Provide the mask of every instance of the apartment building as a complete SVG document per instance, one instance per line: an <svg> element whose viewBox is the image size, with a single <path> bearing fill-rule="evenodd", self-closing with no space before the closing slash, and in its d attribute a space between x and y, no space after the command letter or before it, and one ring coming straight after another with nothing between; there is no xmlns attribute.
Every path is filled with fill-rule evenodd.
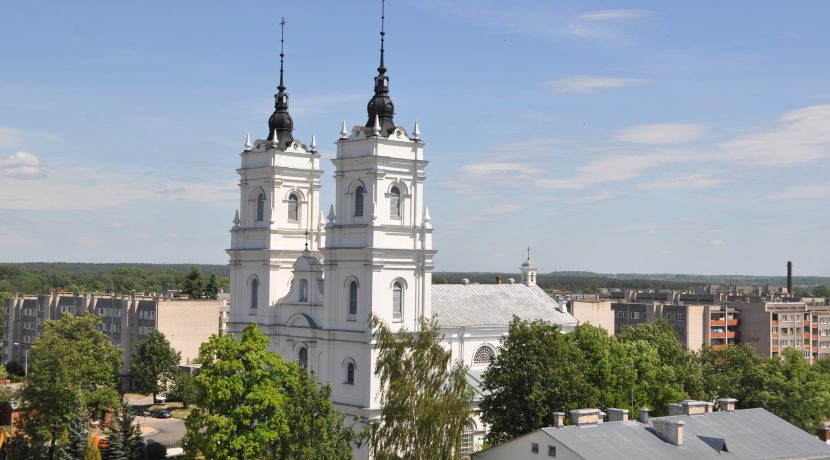
<svg viewBox="0 0 830 460"><path fill-rule="evenodd" d="M830 305L822 298L809 298L796 300L782 299L769 300L763 299L749 299L744 302L726 302L725 304L741 309L741 328L745 341L753 346L758 354L765 356L778 356L786 348L798 349L811 364L818 359L830 356Z"/></svg>
<svg viewBox="0 0 830 460"><path fill-rule="evenodd" d="M585 300L573 300L568 303L569 312L581 322L586 322L604 328L612 335L621 332L624 328L660 318L664 319L673 326L684 346L695 351L705 346L722 347L729 343L738 343L741 338L739 330L740 320L738 316L740 312L736 307L719 305L722 298L720 294L638 291L620 291L618 297L622 300L616 301L599 299Z"/></svg>
<svg viewBox="0 0 830 460"><path fill-rule="evenodd" d="M132 357L139 342L155 329L164 333L173 348L181 352L183 366L191 363L198 355L199 346L213 334L224 333L227 329L228 308L226 300L181 300L156 296L130 295L78 295L62 293L54 293L35 296L18 296L6 300L4 306L5 318L3 336L3 362L15 361L24 365L28 360L28 353L42 331L45 321L58 318L66 314L80 315L87 313L102 316L101 331L109 337L113 344L122 349L124 382L128 384L127 375Z"/></svg>

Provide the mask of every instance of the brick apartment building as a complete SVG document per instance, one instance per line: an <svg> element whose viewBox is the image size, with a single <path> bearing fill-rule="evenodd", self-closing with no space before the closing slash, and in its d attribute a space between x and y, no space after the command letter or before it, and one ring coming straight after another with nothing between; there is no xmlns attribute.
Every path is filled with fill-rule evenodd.
<svg viewBox="0 0 830 460"><path fill-rule="evenodd" d="M127 375L132 357L138 343L146 337L152 329L156 329L164 333L173 348L181 353L183 366L197 357L200 344L206 341L211 335L226 331L227 311L227 300L181 300L168 297L133 295L105 295L53 293L35 296L17 296L6 300L4 305L3 362L15 361L24 366L28 359L28 353L42 331L44 322L66 314L81 315L88 312L102 317L101 330L122 352L122 366L123 382L128 383Z"/></svg>

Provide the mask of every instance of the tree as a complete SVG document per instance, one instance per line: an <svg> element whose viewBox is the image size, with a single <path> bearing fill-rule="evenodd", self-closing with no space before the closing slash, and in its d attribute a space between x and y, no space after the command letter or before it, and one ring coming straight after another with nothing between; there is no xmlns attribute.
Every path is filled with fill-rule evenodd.
<svg viewBox="0 0 830 460"><path fill-rule="evenodd" d="M87 448L83 460L102 460L101 453L99 449L98 445L94 436L90 436L88 439Z"/></svg>
<svg viewBox="0 0 830 460"><path fill-rule="evenodd" d="M198 267L191 266L191 269L184 281L182 291L187 294L191 299L200 299L203 295L204 283L203 276Z"/></svg>
<svg viewBox="0 0 830 460"><path fill-rule="evenodd" d="M130 457L125 449L123 436L118 423L117 420L110 429L106 446L101 451L102 460L128 460Z"/></svg>
<svg viewBox="0 0 830 460"><path fill-rule="evenodd" d="M137 390L145 394L153 394L154 401L158 393L166 392L178 373L178 368L181 358L180 353L173 349L163 333L153 328L144 340L137 345L136 353L133 357L130 368L133 383Z"/></svg>
<svg viewBox="0 0 830 460"><path fill-rule="evenodd" d="M351 458L348 430L342 426L342 417L333 412L327 386L320 392L315 382L303 380L305 371L295 363L287 363L276 354L267 350L269 341L256 325L251 324L245 328L239 341L230 336L213 336L200 347L199 359L202 371L194 378L197 388L196 406L186 420L185 447L191 452L200 451L205 458L241 459L304 458L320 459L327 458Z"/></svg>
<svg viewBox="0 0 830 460"><path fill-rule="evenodd" d="M444 349L440 342L442 337L436 318L420 319L418 333L410 333L404 329L394 333L380 318L372 316L369 323L377 343L378 353L375 372L380 381L379 399L381 406L381 413L378 421L372 424L369 434L371 451L374 457L380 459L444 459L459 458L462 433L470 414L469 404L473 393L466 382L466 367L460 362L451 363L451 352Z"/></svg>
<svg viewBox="0 0 830 460"><path fill-rule="evenodd" d="M74 460L83 459L88 447L88 440L90 435L89 426L89 420L87 415L82 410L73 415L68 428L68 444L63 448L64 458Z"/></svg>
<svg viewBox="0 0 830 460"><path fill-rule="evenodd" d="M596 392L588 383L582 364L585 358L581 350L565 338L556 325L542 320L530 322L514 317L510 324L507 336L503 338L500 352L483 375L483 388L485 395L480 404L482 420L490 426L487 442L494 445L554 423L552 412L567 412L572 409L588 407L586 403L596 397Z"/></svg>
<svg viewBox="0 0 830 460"><path fill-rule="evenodd" d="M186 372L181 372L180 370L176 377L173 391L176 397L180 398L184 408L188 408L191 403L195 402L198 397L198 390L192 375Z"/></svg>
<svg viewBox="0 0 830 460"><path fill-rule="evenodd" d="M24 431L31 440L32 445L48 445L48 459L54 459L57 453L56 443L68 426L71 418L79 412L89 413L118 407L120 399L117 389L121 353L98 328L100 317L86 314L82 316L64 315L61 319L44 322L44 331L30 351L30 373L17 394L22 409L21 422Z"/></svg>
<svg viewBox="0 0 830 460"><path fill-rule="evenodd" d="M124 410L122 415L115 428L119 430L123 444L124 451L127 455L127 460L144 460L146 457L146 444L141 432L140 428L135 422L135 417L132 412Z"/></svg>
<svg viewBox="0 0 830 460"><path fill-rule="evenodd" d="M218 279L215 273L211 273L208 277L204 288L203 295L207 298L211 300L217 300L220 288Z"/></svg>

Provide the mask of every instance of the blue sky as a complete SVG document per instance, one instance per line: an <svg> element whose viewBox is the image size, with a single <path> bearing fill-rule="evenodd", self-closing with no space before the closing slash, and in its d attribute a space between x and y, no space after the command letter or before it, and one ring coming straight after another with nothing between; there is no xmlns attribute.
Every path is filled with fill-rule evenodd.
<svg viewBox="0 0 830 460"><path fill-rule="evenodd" d="M783 2L558 2L530 0L508 4L492 0L387 1L387 62L397 123L410 128L419 119L428 161L427 201L435 224L436 270L516 271L529 244L541 271L572 270L722 274L784 274L786 260L793 260L796 274L830 276L830 89L829 30L830 3L819 1ZM286 81L298 138L307 142L313 133L329 159L342 121L362 125L378 58L379 2L54 2L14 2L0 18L0 261L59 261L225 263L231 223L238 201L235 170L246 132L265 138L278 76L279 20L286 16ZM333 201L333 166L325 159L323 208Z"/></svg>

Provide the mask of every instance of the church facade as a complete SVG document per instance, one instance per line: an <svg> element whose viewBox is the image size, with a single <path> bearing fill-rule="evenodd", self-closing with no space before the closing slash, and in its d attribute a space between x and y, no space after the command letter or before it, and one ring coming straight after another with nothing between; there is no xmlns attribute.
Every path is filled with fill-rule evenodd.
<svg viewBox="0 0 830 460"><path fill-rule="evenodd" d="M315 372L321 382L331 384L333 404L344 414L367 420L379 415L378 393L381 385L374 375L377 352L368 323L370 315L378 316L394 330L417 330L418 319L436 314L445 334L445 346L470 367L468 379L480 399L481 373L498 352L499 342L514 314L526 319L547 319L570 331L578 322L536 285L536 267L528 260L521 266L522 283L432 285L433 257L432 224L424 196L427 163L417 121L411 133L395 123L382 41L379 66L365 124L348 129L342 125L334 159L335 201L324 214L319 201L321 166L315 138L307 145L295 140L281 62L280 81L266 139L246 140L239 170L240 203L231 230L230 265L231 289L229 331L238 335L247 324L254 323L271 339L271 350ZM467 452L480 441L485 429L473 415L463 441ZM365 448L355 456L366 458Z"/></svg>

